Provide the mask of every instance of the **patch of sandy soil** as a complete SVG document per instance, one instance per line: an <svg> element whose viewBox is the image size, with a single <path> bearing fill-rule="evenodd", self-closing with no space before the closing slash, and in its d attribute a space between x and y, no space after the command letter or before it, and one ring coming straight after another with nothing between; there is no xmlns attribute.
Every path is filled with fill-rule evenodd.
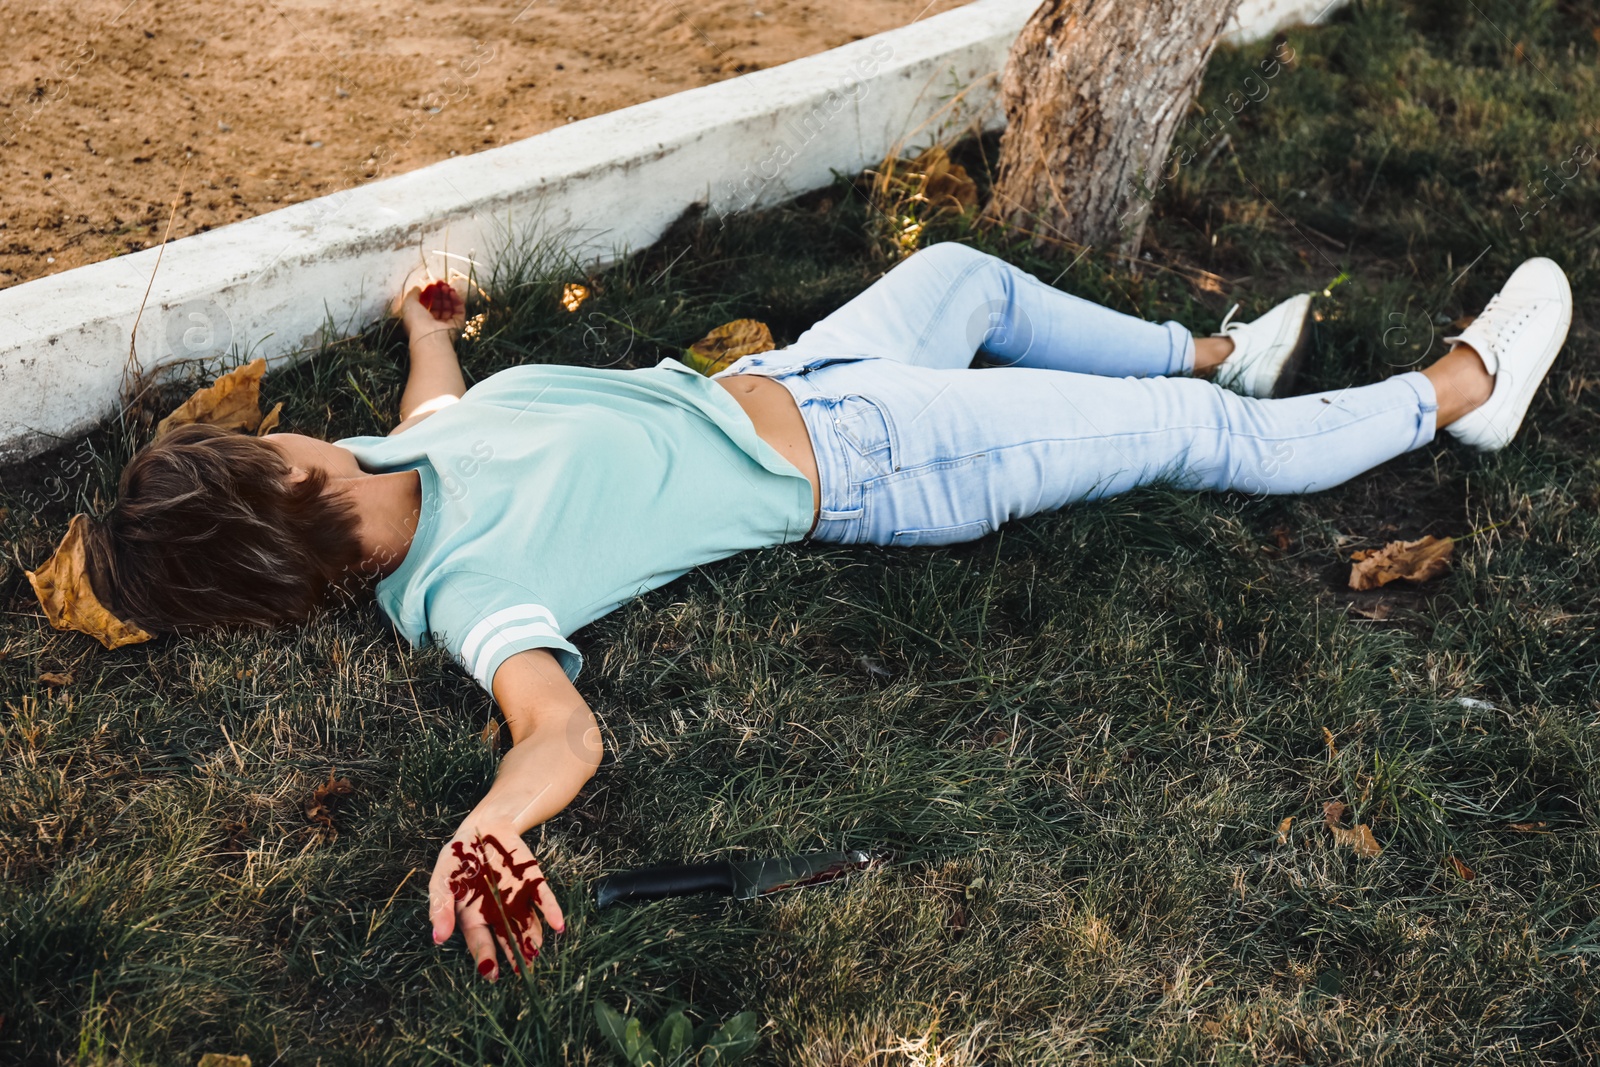
<svg viewBox="0 0 1600 1067"><path fill-rule="evenodd" d="M440 0L72 0L5 0L0 64L0 288L158 243L176 201L173 239L454 156L480 151L579 119L823 51L960 5L960 0L631 0L599 6L579 0L517 0L477 3Z"/></svg>

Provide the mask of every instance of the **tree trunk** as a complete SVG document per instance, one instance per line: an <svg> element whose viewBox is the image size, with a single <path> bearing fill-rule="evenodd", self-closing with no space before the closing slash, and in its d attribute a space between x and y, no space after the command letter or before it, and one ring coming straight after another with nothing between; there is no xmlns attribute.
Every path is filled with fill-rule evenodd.
<svg viewBox="0 0 1600 1067"><path fill-rule="evenodd" d="M1037 241L1060 239L1136 254L1142 236L1151 197L1175 164L1168 151L1179 123L1190 107L1215 44L1240 0L1045 0L1020 33L1011 50L1001 84L1008 125L1001 142L999 168L988 216L1035 232Z"/></svg>

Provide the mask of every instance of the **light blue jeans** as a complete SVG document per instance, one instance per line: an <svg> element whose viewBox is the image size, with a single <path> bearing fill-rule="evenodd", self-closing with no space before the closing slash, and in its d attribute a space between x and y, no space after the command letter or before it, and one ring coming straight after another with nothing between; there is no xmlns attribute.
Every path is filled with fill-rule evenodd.
<svg viewBox="0 0 1600 1067"><path fill-rule="evenodd" d="M795 397L811 437L820 474L821 514L813 540L902 545L946 544L981 537L1012 519L1162 481L1179 487L1264 494L1307 493L1330 487L1433 439L1437 404L1432 385L1421 373L1407 372L1373 385L1283 399L1251 399L1183 374L1194 367L1191 333L1175 323L1151 324L1061 292L995 257L949 242L920 250L783 350L743 358L718 375L761 374L781 381ZM1002 366L970 368L979 349Z"/></svg>

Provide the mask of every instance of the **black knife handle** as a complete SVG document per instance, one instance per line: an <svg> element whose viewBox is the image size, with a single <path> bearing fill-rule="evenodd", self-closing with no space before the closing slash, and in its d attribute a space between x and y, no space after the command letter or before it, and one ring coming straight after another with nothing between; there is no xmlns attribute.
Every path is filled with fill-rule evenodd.
<svg viewBox="0 0 1600 1067"><path fill-rule="evenodd" d="M603 908L614 902L652 900L710 892L732 894L735 888L734 870L730 863L724 861L700 864L667 866L623 872L603 877L595 883L597 908Z"/></svg>

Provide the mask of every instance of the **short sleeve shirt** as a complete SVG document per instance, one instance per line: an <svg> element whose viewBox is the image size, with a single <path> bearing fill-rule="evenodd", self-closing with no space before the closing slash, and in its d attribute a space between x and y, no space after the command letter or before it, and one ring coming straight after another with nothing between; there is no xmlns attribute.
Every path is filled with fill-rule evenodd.
<svg viewBox="0 0 1600 1067"><path fill-rule="evenodd" d="M743 551L802 539L812 523L812 490L804 475L758 436L743 409L721 386L670 358L650 369L614 370L539 365L502 370L469 389L461 399L395 436L339 440L368 472L419 471L423 505L415 535L402 564L377 585L378 604L415 646L438 641L488 690L499 665L519 650L549 648L573 680L583 659L567 636L625 602L700 565Z"/></svg>

